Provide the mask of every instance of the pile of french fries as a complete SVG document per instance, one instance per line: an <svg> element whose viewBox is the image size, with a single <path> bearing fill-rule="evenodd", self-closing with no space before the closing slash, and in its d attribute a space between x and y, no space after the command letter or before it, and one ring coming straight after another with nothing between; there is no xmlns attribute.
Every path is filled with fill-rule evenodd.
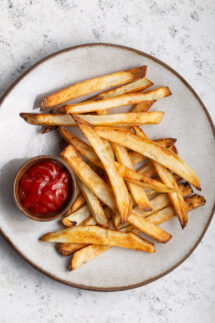
<svg viewBox="0 0 215 323"><path fill-rule="evenodd" d="M68 144L60 155L71 167L77 178L77 185L76 196L70 209L61 221L65 228L60 231L47 233L39 240L57 243L57 250L64 256L72 255L69 266L69 270L76 269L112 247L128 248L151 253L155 252L155 245L154 240L159 243L166 243L173 237L158 225L177 216L182 229L186 226L188 219L188 212L205 204L204 197L193 193L192 184L196 189L201 190L199 181L194 171L178 156L174 138L161 138L154 140L149 139L139 126L146 124L159 124L163 118L164 112L156 111L148 111L157 100L171 95L170 89L166 86L149 90L153 83L145 77L148 66L143 66L87 80L76 84L50 95L43 99L41 106L42 113L21 113L21 117L31 124L44 126L43 133L50 131L57 128L59 132ZM83 141L65 128L69 126L78 126L88 141ZM70 100L99 91L101 92L80 103L65 104ZM130 112L110 114L108 110L129 105L133 105ZM147 240L140 235L143 233L148 236Z"/></svg>

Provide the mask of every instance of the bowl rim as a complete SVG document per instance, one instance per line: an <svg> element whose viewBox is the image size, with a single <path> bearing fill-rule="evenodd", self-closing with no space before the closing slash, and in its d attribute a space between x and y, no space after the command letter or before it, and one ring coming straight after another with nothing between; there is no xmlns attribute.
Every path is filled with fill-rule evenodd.
<svg viewBox="0 0 215 323"><path fill-rule="evenodd" d="M19 255L28 263L32 265L36 269L50 278L56 281L72 287L99 292L107 292L120 291L132 289L140 287L146 285L159 279L171 272L175 269L187 259L193 252L199 244L206 232L212 220L214 214L215 208L215 201L210 212L210 216L203 230L201 235L192 247L183 258L167 270L156 276L143 281L125 286L113 287L98 287L86 285L79 283L68 282L67 280L60 278L53 274L45 270L39 266L30 259L19 250L13 242L0 227L0 232L4 238ZM132 52L140 55L143 57L147 57L160 64L178 77L193 94L200 104L210 124L213 133L213 137L215 140L215 127L211 117L206 107L202 101L199 96L190 84L173 68L169 65L160 60L154 56L149 54L145 52L131 47L122 45L110 43L103 43L99 42L95 43L92 42L79 45L67 47L63 49L57 51L43 58L33 65L28 69L19 77L12 84L4 94L0 100L0 108L4 101L10 93L15 87L25 76L31 72L41 64L50 59L56 56L79 48L90 47L102 46L107 47L118 48Z"/></svg>
<svg viewBox="0 0 215 323"><path fill-rule="evenodd" d="M48 222L56 219L62 216L68 211L72 204L74 200L77 185L76 184L76 180L73 172L69 166L62 158L49 155L39 155L34 157L27 160L18 170L14 179L13 188L13 193L15 202L19 210L25 215L29 218L36 221L44 222ZM29 211L23 207L19 197L18 190L18 186L20 181L22 177L26 172L29 169L34 165L38 164L38 163L43 161L44 160L50 160L54 161L66 169L69 174L70 178L70 186L71 196L69 197L67 202L65 206L54 212L50 214L39 216L36 215Z"/></svg>

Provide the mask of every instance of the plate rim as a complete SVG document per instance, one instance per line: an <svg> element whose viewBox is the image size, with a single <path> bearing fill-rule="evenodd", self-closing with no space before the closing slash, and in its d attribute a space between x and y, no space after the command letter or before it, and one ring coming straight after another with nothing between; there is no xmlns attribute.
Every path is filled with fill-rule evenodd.
<svg viewBox="0 0 215 323"><path fill-rule="evenodd" d="M50 278L58 282L77 288L94 291L107 292L120 291L132 289L146 285L159 279L166 275L175 269L185 261L193 252L197 247L201 241L205 234L209 226L214 215L215 207L215 200L214 202L210 216L200 237L186 255L178 262L167 270L158 275L154 277L135 284L125 286L113 287L97 287L74 283L68 281L60 278L43 269L39 266L31 261L28 257L24 255L22 251L17 248L16 246L3 230L4 229L0 228L0 233L3 237L9 244L23 259L40 272L44 274ZM55 52L43 58L33 65L28 69L13 82L0 99L0 108L7 97L10 93L23 78L33 70L46 61L60 54L74 50L78 48L101 46L118 48L136 53L140 55L151 59L164 67L177 76L193 94L200 104L206 115L211 127L213 135L215 141L215 127L211 117L206 107L198 95L189 83L177 72L171 67L167 64L153 56L144 52L134 48L116 44L108 43L87 43L84 44L68 47Z"/></svg>

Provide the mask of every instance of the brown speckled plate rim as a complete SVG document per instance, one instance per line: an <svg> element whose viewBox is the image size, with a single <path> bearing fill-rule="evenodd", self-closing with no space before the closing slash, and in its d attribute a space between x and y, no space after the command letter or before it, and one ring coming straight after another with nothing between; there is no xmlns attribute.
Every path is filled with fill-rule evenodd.
<svg viewBox="0 0 215 323"><path fill-rule="evenodd" d="M188 258L198 245L202 239L213 217L215 209L215 201L209 218L200 237L194 245L186 255L178 262L167 270L156 276L152 278L141 282L136 284L118 287L96 287L73 283L59 278L38 266L34 263L20 251L4 232L0 227L0 232L4 238L19 255L40 272L57 281L73 287L79 288L87 290L109 292L126 290L135 288L140 287L147 284L152 282L164 276L169 273L176 268ZM61 54L67 52L74 50L78 48L99 46L112 47L119 48L128 51L130 51L151 59L164 67L176 75L185 85L193 94L199 102L203 109L208 119L214 134L214 140L215 138L215 128L212 120L209 113L201 100L197 94L192 87L188 84L186 80L172 68L158 59L150 55L138 50L125 46L107 43L89 43L87 44L79 45L72 47L66 48L62 50L56 52L44 58L30 68L15 81L9 88L0 100L0 107L6 98L19 82L28 74L34 69L42 63L49 59Z"/></svg>

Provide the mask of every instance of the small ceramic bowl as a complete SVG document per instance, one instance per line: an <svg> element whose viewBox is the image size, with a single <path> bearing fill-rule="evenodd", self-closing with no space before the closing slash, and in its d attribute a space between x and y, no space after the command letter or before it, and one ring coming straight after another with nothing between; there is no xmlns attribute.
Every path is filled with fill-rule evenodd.
<svg viewBox="0 0 215 323"><path fill-rule="evenodd" d="M75 177L72 171L66 162L64 161L60 158L54 157L47 155L43 155L32 158L25 163L22 166L19 170L15 178L13 188L14 197L17 207L28 217L34 220L39 221L50 221L60 217L64 215L72 205L74 199L76 188L76 182ZM67 201L63 204L62 208L52 213L44 215L45 214L35 214L31 212L23 207L18 193L19 185L19 181L29 168L38 163L43 161L47 161L48 160L53 161L57 163L58 164L69 173L70 177L69 193L69 197Z"/></svg>

